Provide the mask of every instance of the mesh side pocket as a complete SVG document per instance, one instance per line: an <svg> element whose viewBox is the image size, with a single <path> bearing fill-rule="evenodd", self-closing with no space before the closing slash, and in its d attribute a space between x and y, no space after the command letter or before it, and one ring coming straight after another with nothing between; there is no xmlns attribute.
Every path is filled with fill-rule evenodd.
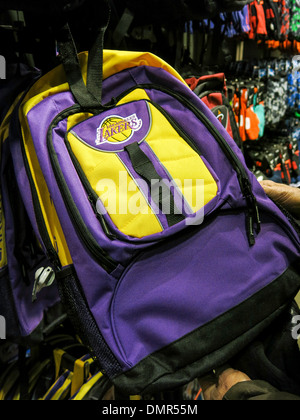
<svg viewBox="0 0 300 420"><path fill-rule="evenodd" d="M77 332L90 351L97 359L103 372L110 378L112 378L122 372L122 368L105 341L90 311L82 290L73 267L68 267L61 272L57 277L58 283L58 287L61 299L69 318Z"/></svg>

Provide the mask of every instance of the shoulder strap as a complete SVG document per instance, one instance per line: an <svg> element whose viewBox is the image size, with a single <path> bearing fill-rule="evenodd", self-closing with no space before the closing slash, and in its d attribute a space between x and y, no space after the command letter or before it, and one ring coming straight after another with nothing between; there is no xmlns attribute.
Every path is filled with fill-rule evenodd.
<svg viewBox="0 0 300 420"><path fill-rule="evenodd" d="M69 24L67 22L59 33L58 40L59 55L65 70L70 89L76 100L80 104L82 108L102 107L101 101L102 97L103 63L104 36L110 20L110 8L108 0L103 0L98 4L101 4L101 9L99 12L102 18L102 24L99 29L95 42L89 52L87 79L87 84L85 84L78 58L78 54L75 42L73 38Z"/></svg>

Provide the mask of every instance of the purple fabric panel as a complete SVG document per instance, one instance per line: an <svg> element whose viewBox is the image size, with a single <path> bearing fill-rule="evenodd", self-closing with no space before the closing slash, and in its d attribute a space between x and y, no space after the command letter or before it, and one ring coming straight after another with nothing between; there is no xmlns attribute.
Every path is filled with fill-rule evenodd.
<svg viewBox="0 0 300 420"><path fill-rule="evenodd" d="M151 353L169 344L231 309L253 295L282 274L288 266L299 254L299 247L294 247L281 229L273 224L265 217L262 232L257 239L256 245L249 250L245 229L245 217L243 213L239 215L220 216L190 239L165 247L161 246L139 258L120 281L116 290L111 310L112 321L116 340L123 351L129 365L134 365ZM247 259L245 252L248 248Z"/></svg>
<svg viewBox="0 0 300 420"><path fill-rule="evenodd" d="M24 164L21 146L19 138L10 138L10 147L11 153L13 157L13 161L14 169L19 188L20 193L23 199L23 202L25 207L32 226L37 237L42 247L44 247L39 231L36 220L35 215L30 186Z"/></svg>
<svg viewBox="0 0 300 420"><path fill-rule="evenodd" d="M21 336L26 337L36 329L43 319L45 310L59 302L59 298L57 290L55 286L48 289L46 293L44 289L39 295L39 299L32 305L32 297L33 283L29 286L25 285L19 264L14 255L15 243L15 229L19 229L14 224L13 212L10 206L8 192L9 184L8 186L1 176L1 184L3 199L3 205L5 214L6 228L6 241L8 260L9 275L14 302L20 328ZM8 141L3 146L2 155L3 163L9 151L8 148Z"/></svg>
<svg viewBox="0 0 300 420"><path fill-rule="evenodd" d="M49 183L49 191L54 200L58 215L64 232L68 241L68 245L77 274L79 278L87 300L96 322L100 327L102 333L105 339L118 358L118 350L111 335L111 329L109 315L109 310L111 299L116 282L113 276L109 276L90 256L82 244L72 224L60 192L55 182L55 178L51 168L51 163L46 152L46 123L43 118L50 119L57 113L54 108L50 107L54 105L50 99L38 105L40 118L39 124L36 124L36 113L32 113L32 119L29 118L29 123L35 123L33 128L34 140L39 158L44 162L43 169L48 169L45 173L46 178ZM46 106L46 111L43 112L43 106ZM120 359L121 364L123 359Z"/></svg>

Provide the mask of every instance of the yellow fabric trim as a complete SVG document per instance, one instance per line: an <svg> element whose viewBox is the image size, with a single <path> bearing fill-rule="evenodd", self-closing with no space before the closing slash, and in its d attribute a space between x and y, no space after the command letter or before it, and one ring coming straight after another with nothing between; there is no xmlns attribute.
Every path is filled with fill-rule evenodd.
<svg viewBox="0 0 300 420"><path fill-rule="evenodd" d="M82 400L86 395L98 382L100 380L103 378L103 374L100 372L94 376L90 379L89 379L87 383L83 384L79 391L72 399L73 400Z"/></svg>
<svg viewBox="0 0 300 420"><path fill-rule="evenodd" d="M143 398L139 395L132 395L134 396L130 396L130 400L135 401L143 400L141 399Z"/></svg>
<svg viewBox="0 0 300 420"><path fill-rule="evenodd" d="M152 128L146 140L147 143L150 147L176 183L179 189L185 198L194 213L195 213L208 203L217 195L218 189L216 182L201 158L186 142L175 130L160 112L151 104L149 104L153 120ZM196 184L196 180L204 180L204 190ZM204 191L204 198L201 197Z"/></svg>
<svg viewBox="0 0 300 420"><path fill-rule="evenodd" d="M117 106L122 105L133 101L142 100L151 100L145 91L146 90L141 89L137 89L128 94L128 95L118 102Z"/></svg>
<svg viewBox="0 0 300 420"><path fill-rule="evenodd" d="M0 126L0 143L4 143L7 139L9 135L9 131L11 118L16 105L18 104L24 93L22 91L22 93L18 95L18 96L15 100L7 113L4 118Z"/></svg>
<svg viewBox="0 0 300 420"><path fill-rule="evenodd" d="M68 137L72 150L88 179L92 187L99 197L106 208L113 222L119 230L126 235L141 238L156 233L161 232L162 228L156 216L153 212L145 198L136 185L125 167L116 154L101 152L90 147L79 140L70 132ZM133 210L138 210L141 214L133 214ZM128 190L131 186L132 191ZM125 186L123 189L122 184Z"/></svg>
<svg viewBox="0 0 300 420"><path fill-rule="evenodd" d="M71 397L76 394L86 381L89 379L90 375L90 369L91 365L95 362L92 358L84 361L80 359L76 360L74 367L74 374L72 380L71 393Z"/></svg>
<svg viewBox="0 0 300 420"><path fill-rule="evenodd" d="M57 380L59 378L61 369L61 363L63 355L66 353L64 350L60 349L55 349L53 352L53 356L55 367L55 380Z"/></svg>
<svg viewBox="0 0 300 420"><path fill-rule="evenodd" d="M113 50L104 50L103 59L104 57L103 74L103 80L127 68L133 68L139 66L146 65L163 69L175 77L183 83L186 84L184 80L174 68L155 55L147 52L132 52ZM66 82L66 76L62 65L60 65L38 80L30 90L23 101L26 105L24 111L26 114L36 105L44 99L52 95L69 90L69 86ZM79 60L82 70L84 81L86 82L88 55L87 51L79 54Z"/></svg>
<svg viewBox="0 0 300 420"><path fill-rule="evenodd" d="M105 79L127 68L131 68L146 65L163 69L172 75L185 84L186 83L176 70L163 60L151 53L147 52L135 52L112 50L104 50L104 67L103 71Z"/></svg>

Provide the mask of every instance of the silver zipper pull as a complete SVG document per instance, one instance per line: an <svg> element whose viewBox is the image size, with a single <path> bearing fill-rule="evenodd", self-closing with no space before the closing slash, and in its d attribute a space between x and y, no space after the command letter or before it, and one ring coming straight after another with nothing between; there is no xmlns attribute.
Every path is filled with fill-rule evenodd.
<svg viewBox="0 0 300 420"><path fill-rule="evenodd" d="M55 274L54 270L50 267L45 268L43 267L37 270L35 274L35 280L32 295L32 302L35 302L37 299L37 295L43 288L51 286L54 283L55 279Z"/></svg>

